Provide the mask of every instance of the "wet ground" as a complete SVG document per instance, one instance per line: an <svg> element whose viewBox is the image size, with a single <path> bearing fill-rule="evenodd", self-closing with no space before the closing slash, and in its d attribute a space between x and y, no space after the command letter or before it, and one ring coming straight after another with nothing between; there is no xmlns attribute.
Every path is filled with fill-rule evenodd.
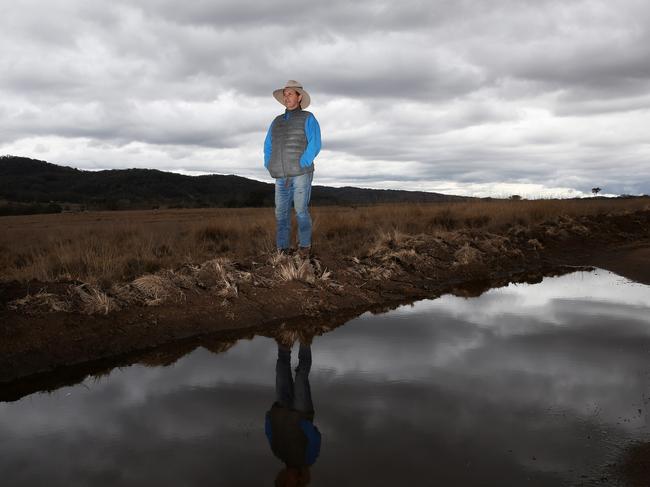
<svg viewBox="0 0 650 487"><path fill-rule="evenodd" d="M315 412L314 423L322 433L321 453L310 471L313 486L400 485L492 486L625 485L619 475L621 459L630 446L650 440L648 421L650 394L650 287L629 281L604 270L547 278L534 285L515 284L470 299L448 295L378 315L366 314L313 340L310 380ZM201 347L167 367L130 366L48 393L34 393L14 402L0 403L0 469L3 486L43 485L224 486L271 485L282 465L270 450L264 430L264 418L275 398L277 344L271 338L254 337L217 354Z"/></svg>

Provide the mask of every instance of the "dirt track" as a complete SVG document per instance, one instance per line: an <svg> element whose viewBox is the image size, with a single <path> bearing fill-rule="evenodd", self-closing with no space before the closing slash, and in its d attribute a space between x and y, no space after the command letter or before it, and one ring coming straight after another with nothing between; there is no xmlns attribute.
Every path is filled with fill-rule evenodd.
<svg viewBox="0 0 650 487"><path fill-rule="evenodd" d="M632 213L603 215L575 218L561 217L531 228L514 226L500 235L470 230L457 231L446 240L426 235L387 235L384 241L362 258L319 254L306 264L298 259L261 255L253 261L225 263L166 274L169 286L176 286L164 295L147 295L140 289L138 299L125 297L126 287L108 294L115 312L89 314L83 306L84 288L78 283L3 283L0 290L0 385L3 399L11 399L38 388L42 380L57 369L65 383L82 374L97 373L106 359L129 361L150 359L167 345L181 343L192 348L197 337L212 335L216 343L224 343L250 333L272 334L281 327L321 326L334 327L365 311L381 311L401 304L450 292L465 295L476 295L491 287L511 281L535 281L550 273L567 272L574 266L598 266L650 285L650 210ZM64 311L52 311L51 300L72 296L70 289L77 289L77 304ZM304 271L298 279L283 281L277 277L283 266ZM35 298L39 294L49 296L49 306Z"/></svg>

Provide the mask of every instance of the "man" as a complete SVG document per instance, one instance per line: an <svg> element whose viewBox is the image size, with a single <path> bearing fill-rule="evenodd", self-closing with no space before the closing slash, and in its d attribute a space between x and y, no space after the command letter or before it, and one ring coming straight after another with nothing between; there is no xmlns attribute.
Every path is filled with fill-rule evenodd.
<svg viewBox="0 0 650 487"><path fill-rule="evenodd" d="M321 137L319 124L313 114L302 109L309 107L310 97L298 81L289 80L284 88L277 89L273 93L274 98L286 107L285 112L274 119L268 130L264 145L264 163L270 174L275 180L276 243L278 251L285 253L289 252L291 228L291 204L295 209L298 228L299 254L303 257L309 257L311 253L312 225L309 208L314 167L314 160L321 148Z"/></svg>
<svg viewBox="0 0 650 487"><path fill-rule="evenodd" d="M278 352L276 364L276 399L265 416L265 432L273 454L284 463L284 467L278 472L275 482L276 487L302 487L308 485L311 479L310 467L315 463L320 453L321 441L321 433L313 423L315 414L309 381L309 375L312 363L311 344L314 335L307 331L300 334L300 345L298 353L298 365L295 370L295 381L291 369L291 352L295 339L293 332L281 332L276 339Z"/></svg>

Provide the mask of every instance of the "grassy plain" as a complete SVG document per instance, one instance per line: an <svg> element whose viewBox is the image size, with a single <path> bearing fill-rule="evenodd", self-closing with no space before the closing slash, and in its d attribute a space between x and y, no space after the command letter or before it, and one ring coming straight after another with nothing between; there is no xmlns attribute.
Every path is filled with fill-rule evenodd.
<svg viewBox="0 0 650 487"><path fill-rule="evenodd" d="M54 281L62 279L72 279L103 286L132 280L139 276L166 268L175 268L187 263L200 263L216 257L225 257L235 260L254 259L274 251L274 210L267 208L243 209L199 209L68 213L59 214L0 217L0 281ZM363 256L387 233L396 231L407 235L432 234L444 237L445 233L467 229L478 232L500 232L514 225L528 226L561 216L595 215L650 208L650 198L612 199L595 198L578 200L543 200L521 201L485 200L450 203L383 205L367 207L316 207L312 209L314 228L314 250L317 254L343 256Z"/></svg>

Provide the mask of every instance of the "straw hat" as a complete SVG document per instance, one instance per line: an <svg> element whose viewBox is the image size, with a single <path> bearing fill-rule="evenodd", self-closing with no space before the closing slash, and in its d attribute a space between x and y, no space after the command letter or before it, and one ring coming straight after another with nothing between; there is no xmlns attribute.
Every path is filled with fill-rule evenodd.
<svg viewBox="0 0 650 487"><path fill-rule="evenodd" d="M275 99L283 105L284 105L283 94L284 89L289 88L294 90L303 96L302 97L300 105L302 109L307 108L310 104L310 95L303 89L302 84L297 81L293 80L289 80L283 88L280 88L273 91L273 95Z"/></svg>

